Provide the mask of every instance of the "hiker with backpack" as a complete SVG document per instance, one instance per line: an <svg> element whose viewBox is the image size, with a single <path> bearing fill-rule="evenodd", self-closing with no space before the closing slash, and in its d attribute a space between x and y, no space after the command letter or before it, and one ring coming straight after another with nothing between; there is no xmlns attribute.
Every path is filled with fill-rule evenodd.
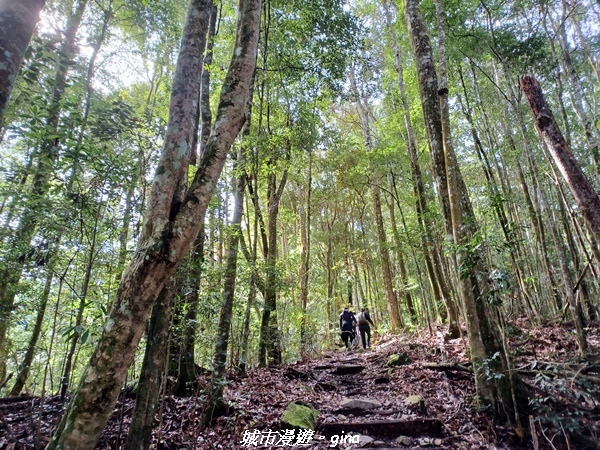
<svg viewBox="0 0 600 450"><path fill-rule="evenodd" d="M361 312L357 315L357 321L361 338L363 349L370 347L371 335L370 323L374 328L375 326L371 319L367 308L361 308Z"/></svg>
<svg viewBox="0 0 600 450"><path fill-rule="evenodd" d="M345 307L339 317L339 324L341 333L341 337L346 349L350 349L351 346L356 337L354 329L357 322L354 313L347 308L349 307Z"/></svg>

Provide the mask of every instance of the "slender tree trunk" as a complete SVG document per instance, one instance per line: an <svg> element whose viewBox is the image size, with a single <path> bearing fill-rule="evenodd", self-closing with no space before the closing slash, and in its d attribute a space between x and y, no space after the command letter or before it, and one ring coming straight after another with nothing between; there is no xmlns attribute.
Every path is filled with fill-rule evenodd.
<svg viewBox="0 0 600 450"><path fill-rule="evenodd" d="M180 294L181 301L176 303L174 314L174 337L171 341L172 354L171 361L174 366L169 369L170 373L175 373L177 380L174 390L174 394L180 396L191 396L195 394L198 386L196 380L195 348L197 325L197 314L201 281L204 261L204 252L205 228L203 223L194 244L189 260L187 281L181 283L181 287L187 291ZM210 73L208 69L212 61L212 51L218 10L211 0L208 5L210 11L208 33L206 37L206 49L203 62L196 128L193 135L192 152L190 163L196 164L203 153L209 137L212 124L212 115L210 105ZM197 146L199 149L197 158L193 158Z"/></svg>
<svg viewBox="0 0 600 450"><path fill-rule="evenodd" d="M20 218L19 224L5 250L5 257L8 263L0 265L0 379L4 379L7 350L6 334L10 325L10 315L14 305L14 301L24 266L24 259L19 257L23 249L29 246L34 235L39 215L38 205L44 198L48 190L51 171L58 156L59 140L56 136L51 139L43 139L35 156L36 166L28 198L28 207ZM51 136L57 133L62 106L62 100L67 81L67 77L71 62L76 52L76 37L88 0L79 0L69 19L65 32L65 36L59 52L60 56L56 71L52 95L48 108L48 115L46 119L47 135ZM13 27L9 26L5 30L11 31ZM6 28L2 27L3 33Z"/></svg>
<svg viewBox="0 0 600 450"><path fill-rule="evenodd" d="M47 0L4 0L0 5L0 133L4 126L4 116L17 75L24 58L24 55L40 17L40 13Z"/></svg>
<svg viewBox="0 0 600 450"><path fill-rule="evenodd" d="M411 321L413 325L417 325L417 315L412 296L408 288L408 278L404 256L404 251L399 231L397 226L395 212L394 201L392 198L387 204L389 212L393 236L396 249L396 254L402 287L401 291L406 301L407 306ZM394 176L390 174L389 183L393 191L393 180L390 179Z"/></svg>
<svg viewBox="0 0 600 450"><path fill-rule="evenodd" d="M298 212L300 219L301 250L300 287L300 304L302 313L300 327L300 353L304 356L308 356L309 342L307 335L307 316L308 294L309 280L310 258L310 247L311 207L312 173L312 151L308 150L309 162L307 180L306 192L304 196L299 188L298 202L299 202Z"/></svg>
<svg viewBox="0 0 600 450"><path fill-rule="evenodd" d="M152 432L154 419L158 406L163 385L166 379L167 371L170 327L172 315L172 308L177 284L173 278L162 290L153 308L149 326L145 353L138 385L134 410L132 416L132 420L125 445L125 450L148 450L152 441Z"/></svg>
<svg viewBox="0 0 600 450"><path fill-rule="evenodd" d="M286 168L278 186L275 174L270 174L268 181L268 242L266 260L265 293L265 303L261 322L261 326L259 348L259 366L264 367L268 364L279 365L282 360L280 332L277 319L277 271L276 267L277 255L277 221L280 202L287 179L288 172Z"/></svg>
<svg viewBox="0 0 600 450"><path fill-rule="evenodd" d="M226 262L223 284L222 302L213 362L213 372L209 389L203 425L208 424L214 418L222 414L227 408L223 400L223 394L225 382L227 353L231 326L233 305L235 296L235 289L237 270L238 247L241 233L241 222L243 214L243 200L246 180L246 176L243 172L238 178L235 187L233 216L230 225ZM243 152L240 148L236 164L238 169L244 165Z"/></svg>
<svg viewBox="0 0 600 450"><path fill-rule="evenodd" d="M92 55L89 61L86 80L86 94L84 103L85 105L82 118L82 123L77 142L75 154L70 175L66 187L66 192L69 196L72 192L72 187L78 172L77 158L80 151L89 116L93 91L92 82L95 75L95 63L105 38L108 29L108 25L113 13L111 0L108 7L104 12L104 17L100 35L97 41L93 46L93 50ZM34 357L38 339L40 333L50 291L53 274L49 271L47 277L46 285L43 292L40 303L37 310L35 325L22 363L19 368L19 372L16 382L11 391L10 395L15 396L19 395L27 379L29 373L29 369ZM50 256L54 254L60 245L66 227L63 223L57 235L53 240L53 245L54 249L49 251Z"/></svg>
<svg viewBox="0 0 600 450"><path fill-rule="evenodd" d="M394 289L388 245L383 221L380 192L378 187L374 183L371 186L371 192L378 239L378 245L382 271L383 280L386 292L387 306L390 319L391 331L396 332L403 326L398 304L396 293ZM354 72L354 68L350 68L350 78L351 88L357 98L356 107L359 115L361 128L365 147L368 152L373 151L373 146L371 133L369 116L370 112L365 100L359 94L358 88Z"/></svg>
<svg viewBox="0 0 600 450"><path fill-rule="evenodd" d="M579 76L573 64L569 42L565 28L566 24L566 18L569 13L567 10L568 7L564 1L562 3L563 8L561 16L561 23L559 24L551 20L555 35L561 47L562 53L562 57L559 61L568 78L570 89L571 104L581 125L584 130L587 143L588 151L591 156L596 167L596 173L600 175L600 133L593 117L590 117L584 105L584 90Z"/></svg>
<svg viewBox="0 0 600 450"><path fill-rule="evenodd" d="M15 297L23 269L24 260L17 257L23 248L27 248L30 244L36 229L39 212L33 203L39 202L46 194L51 171L58 156L58 138L43 139L36 157L36 167L31 186L29 197L30 205L24 212L19 222L17 229L7 247L7 264L0 265L0 379L4 378L6 366L6 355L7 349L6 334L10 325L10 314L13 308ZM48 115L46 119L46 125L49 135L57 133L61 110L61 101L67 81L67 76L71 61L75 54L75 39L88 0L82 0L77 5L69 19L65 33L65 38L61 46L60 57L57 67L52 95L48 109Z"/></svg>
<svg viewBox="0 0 600 450"><path fill-rule="evenodd" d="M255 64L259 28L261 0L240 0L235 49L222 89L214 127L191 185L179 209L171 210L173 194L179 182L178 173L186 162L194 128L199 87L174 84L170 113L170 124L167 129L163 151L145 219L145 227L133 260L125 272L102 336L77 391L47 447L48 450L92 450L110 415L142 334L151 309L164 285L177 269L196 238L230 148L245 121L245 109ZM181 48L176 76L191 82L200 71L202 46L197 46L197 38ZM203 0L191 0L188 21L208 12ZM188 26L185 31L196 37L204 31ZM196 42L197 49L186 48Z"/></svg>
<svg viewBox="0 0 600 450"><path fill-rule="evenodd" d="M73 360L78 341L80 340L83 330L83 315L87 301L87 295L92 274L93 264L96 254L96 245L99 221L100 221L104 204L100 201L96 214L92 237L89 250L88 257L86 264L84 277L81 288L80 296L80 302L75 322L75 326L71 340L61 380L60 396L61 400L65 399L70 382L70 378L73 367Z"/></svg>
<svg viewBox="0 0 600 450"><path fill-rule="evenodd" d="M523 303L527 306L529 311L535 314L537 313L532 305L529 293L522 272L520 261L520 248L513 232L504 207L504 201L508 196L506 192L501 192L496 176L476 129L468 96L467 88L464 82L462 72L459 67L459 72L464 94L464 103L459 96L459 102L471 129L471 135L490 191L491 203L499 222L507 243L511 250L509 253L516 279L519 285L519 296L524 299Z"/></svg>
<svg viewBox="0 0 600 450"><path fill-rule="evenodd" d="M37 307L36 320L23 360L19 367L15 383L8 396L19 396L28 378L30 368L34 358L37 342L43 326L43 321L51 289L53 277L53 272L49 269L46 276L46 281L40 302Z"/></svg>
<svg viewBox="0 0 600 450"><path fill-rule="evenodd" d="M443 275L441 258L437 250L430 251L431 247L435 245L431 230L433 224L427 213L428 209L426 196L421 171L418 160L417 149L411 122L409 106L403 82L403 62L402 53L394 34L392 34L398 75L398 86L401 96L408 137L408 148L411 159L411 171L415 190L417 214L422 231L422 244L426 260L426 267L428 271L437 311L442 300L446 306L449 325L448 336L455 338L460 336L458 307L450 294L450 289ZM434 180L439 193L440 186L445 183L445 169L443 159L431 153L432 165L434 169ZM440 197L441 207L443 212L449 213L447 195L443 192ZM427 130L428 136L436 136L436 124L427 124ZM388 26L391 32L391 20L387 6L387 0L383 0ZM446 222L446 233L450 236L448 225ZM442 320L446 318L442 312Z"/></svg>
<svg viewBox="0 0 600 450"><path fill-rule="evenodd" d="M510 361L494 323L493 315L497 314L488 308L489 295L485 278L488 274L482 266L483 260L477 248L468 249L476 231L476 222L457 163L452 146L447 109L447 89L442 68L442 84L438 85L433 59L433 54L417 0L405 0L405 14L412 46L416 58L419 86L430 147L441 198L446 198L447 206L442 208L447 229L457 247L457 265L462 299L467 319L471 359L474 367L477 392L480 403L485 406L498 418L519 422L517 403L522 387L511 369ZM442 50L439 55L444 58L443 23L440 22L439 30ZM439 20L441 20L441 4L436 4ZM501 377L490 377L490 372L503 375Z"/></svg>
<svg viewBox="0 0 600 450"><path fill-rule="evenodd" d="M255 303L258 278L256 265L257 257L258 236L259 220L258 211L256 208L254 211L252 246L252 253L247 255L247 259L251 270L247 303L244 318L242 334L241 349L241 355L239 365L239 370L240 374L245 374L248 358L249 342L250 328L251 310ZM257 169L258 159L256 158L254 162L256 172ZM243 234L241 238L243 244Z"/></svg>

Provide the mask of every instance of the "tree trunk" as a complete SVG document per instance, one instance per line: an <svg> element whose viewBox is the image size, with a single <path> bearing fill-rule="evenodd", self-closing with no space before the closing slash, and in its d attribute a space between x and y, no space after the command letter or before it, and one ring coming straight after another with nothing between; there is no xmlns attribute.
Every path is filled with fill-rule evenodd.
<svg viewBox="0 0 600 450"><path fill-rule="evenodd" d="M437 249L429 250L436 245L431 231L433 224L427 213L428 209L426 195L420 167L418 160L417 148L410 117L410 111L403 80L403 63L402 52L393 33L392 38L395 50L396 68L398 72L397 80L401 98L408 138L408 150L411 157L411 171L415 191L417 215L422 232L422 244L428 273L437 310L439 310L439 304L442 299L446 307L449 326L448 335L454 338L460 336L459 321L459 312L455 301L450 294L450 289L442 272L442 261ZM441 183L445 183L445 169L443 159L431 153L432 166L434 167L434 180L439 191ZM442 193L440 199L442 210L448 212L446 194ZM427 124L428 137L436 135L436 124ZM387 6L387 0L383 1L386 14L386 20L391 33L391 20ZM450 235L448 226L446 222L446 233ZM442 313L442 320L446 319L445 314Z"/></svg>
<svg viewBox="0 0 600 450"><path fill-rule="evenodd" d="M226 407L223 401L223 392L225 383L227 352L231 326L233 305L235 296L235 289L237 270L238 247L241 233L241 222L243 214L243 200L246 180L246 176L243 172L238 178L235 186L233 214L228 234L229 238L223 284L222 302L213 362L213 372L207 400L203 425L208 424L214 417L218 417ZM240 149L233 173L237 173L244 163L242 150Z"/></svg>
<svg viewBox="0 0 600 450"><path fill-rule="evenodd" d="M300 261L301 259L300 276L300 304L302 313L300 327L300 354L304 357L308 357L310 344L307 334L307 315L308 295L310 260L310 237L311 215L311 203L312 175L312 150L308 149L309 164L308 168L306 192L305 195L299 188L298 203L299 201L298 212L300 219L301 251Z"/></svg>
<svg viewBox="0 0 600 450"><path fill-rule="evenodd" d="M0 133L3 128L4 116L17 75L23 60L24 55L40 17L40 14L47 0L4 0L0 5Z"/></svg>
<svg viewBox="0 0 600 450"><path fill-rule="evenodd" d="M394 289L388 246L383 220L379 187L372 183L371 188L371 193L377 232L379 253L381 264L383 280L385 287L388 311L390 319L390 323L392 332L397 332L403 326L398 304L396 293ZM356 106L359 117L365 147L368 152L373 151L373 146L370 125L370 112L365 100L360 96L354 73L353 66L350 70L350 78L351 88L357 98Z"/></svg>
<svg viewBox="0 0 600 450"><path fill-rule="evenodd" d="M80 340L83 332L82 326L83 320L83 315L87 301L87 295L92 274L93 264L96 253L96 243L98 231L98 226L102 213L103 203L99 203L96 213L94 227L87 260L86 264L85 273L81 288L80 296L80 302L75 321L75 325L61 380L60 396L61 400L65 399L70 382L70 378L73 367L73 360L77 344ZM80 240L83 241L83 235Z"/></svg>
<svg viewBox="0 0 600 450"><path fill-rule="evenodd" d="M387 202L394 241L396 249L396 253L398 268L400 275L400 279L402 286L401 292L405 298L412 325L417 325L417 315L412 296L408 288L408 278L404 256L404 251L400 235L396 221L394 202L393 199ZM394 190L393 174L388 177L390 187L392 191Z"/></svg>
<svg viewBox="0 0 600 450"><path fill-rule="evenodd" d="M132 420L125 445L125 450L148 450L152 441L152 431L155 414L158 406L163 385L166 379L167 372L169 340L173 301L177 283L172 278L162 290L153 308L149 326L145 353L138 385L134 410L132 416Z"/></svg>
<svg viewBox="0 0 600 450"><path fill-rule="evenodd" d="M568 147L557 125L552 112L546 101L540 86L536 79L530 76L524 76L521 81L521 87L528 99L534 116L536 126L548 147L555 162L571 191L588 227L597 241L600 241L600 199L582 170L579 164Z"/></svg>
<svg viewBox="0 0 600 450"><path fill-rule="evenodd" d="M279 205L287 179L288 170L286 169L279 184L276 183L276 175L273 173L268 176L268 241L266 261L265 292L265 301L261 324L259 348L259 365L264 368L267 365L278 365L282 361L280 333L277 321L277 286L277 270L276 266L277 256L277 221L279 210Z"/></svg>
<svg viewBox="0 0 600 450"><path fill-rule="evenodd" d="M176 304L176 310L174 314L174 338L171 342L171 347L176 349L171 356L171 360L177 380L173 393L178 396L191 396L197 393L195 354L198 303L204 259L204 253L205 227L203 223L194 244L189 260L189 282L183 282L180 287L187 291L180 294L181 301ZM208 31L206 38L206 50L204 56L202 70L200 92L196 121L196 128L193 135L192 154L190 164L198 164L209 137L212 124L212 115L210 105L210 72L209 67L212 62L212 54L213 42L216 29L217 9L212 0L208 7L210 11ZM193 156L198 146L198 154L196 158ZM173 372L170 367L169 372Z"/></svg>
<svg viewBox="0 0 600 450"><path fill-rule="evenodd" d="M23 360L19 367L15 383L9 394L11 397L20 395L28 377L30 368L34 358L38 339L42 329L44 316L46 310L52 284L53 277L54 273L49 269L46 277L46 281L40 302L37 307L36 320Z"/></svg>
<svg viewBox="0 0 600 450"><path fill-rule="evenodd" d="M413 50L415 54L422 105L435 172L440 196L443 200L442 205L447 231L457 248L456 259L461 296L467 318L471 358L474 368L477 393L480 403L499 419L519 422L516 400L521 392L521 385L511 369L510 361L494 323L493 316L497 313L491 311L487 304L490 300L486 281L487 271L482 267L483 259L477 248L470 248L476 229L475 217L463 182L452 146L447 109L447 90L444 77L445 60L442 64L442 85L438 85L433 59L433 54L417 0L405 0L405 15ZM439 23L442 49L440 56L444 57L443 24ZM441 4L436 4L439 21L441 14ZM490 376L490 372L503 375L498 377Z"/></svg>
<svg viewBox="0 0 600 450"><path fill-rule="evenodd" d="M28 207L21 216L18 226L11 239L6 246L5 254L8 264L0 266L0 380L5 376L6 353L7 349L6 334L10 325L10 317L24 265L24 259L19 257L23 249L29 246L34 235L39 215L37 203L44 198L48 190L51 171L58 156L59 141L57 137L43 139L36 155L36 167L28 197ZM88 0L79 0L69 19L65 32L65 36L59 52L60 56L57 66L51 99L49 103L46 121L47 133L51 136L57 134L62 105L62 100L67 81L67 77L71 62L76 52L76 37ZM10 31L12 27L5 28Z"/></svg>
<svg viewBox="0 0 600 450"><path fill-rule="evenodd" d="M177 174L187 159L194 125L199 86L194 89L177 88L175 81L170 114L180 116L170 120L160 164L157 170L158 175L145 217L145 227L133 260L125 272L102 336L72 400L47 447L48 450L92 450L110 415L144 329L151 308L165 284L178 267L196 238L230 148L245 120L245 109L255 64L259 28L261 0L240 0L235 49L222 89L214 127L191 185L179 209L171 211L171 200L179 180ZM178 75L190 82L200 70L202 46L193 51L184 45L178 61ZM194 17L209 12L203 10L205 3L200 0L191 0L189 20L196 22ZM196 38L203 30L186 28ZM172 123L181 123L180 127L174 131Z"/></svg>

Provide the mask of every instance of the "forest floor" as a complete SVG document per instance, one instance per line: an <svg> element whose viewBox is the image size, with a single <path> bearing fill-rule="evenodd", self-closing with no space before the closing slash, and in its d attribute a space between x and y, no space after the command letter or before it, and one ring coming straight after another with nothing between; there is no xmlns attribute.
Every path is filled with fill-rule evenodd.
<svg viewBox="0 0 600 450"><path fill-rule="evenodd" d="M529 419L522 429L494 424L475 408L475 386L462 339L445 340L442 329L397 337L383 336L375 341L372 349L347 351L341 348L314 359L280 367L250 370L246 377L231 377L226 388L226 398L231 405L231 411L202 432L198 425L202 416L202 397L187 398L165 397L155 423L153 448L169 450L174 449L310 448L315 449L335 448L525 449L600 449L600 323L588 327L589 356L586 361L578 359L574 330L571 324L554 324L532 327L524 320L515 320L506 330L510 347L515 353L515 367L531 390ZM41 406L39 398L0 399L0 450L34 449L43 447L64 408L57 397L46 398ZM286 432L280 427L280 416L288 404L294 401L310 404L319 411L316 433ZM133 399L123 398L118 403L97 449L118 449L123 444L133 409ZM393 354L407 354L406 365L388 367L388 357ZM365 399L374 402L343 407L342 402L348 399ZM343 370L354 370L360 373L340 375Z"/></svg>

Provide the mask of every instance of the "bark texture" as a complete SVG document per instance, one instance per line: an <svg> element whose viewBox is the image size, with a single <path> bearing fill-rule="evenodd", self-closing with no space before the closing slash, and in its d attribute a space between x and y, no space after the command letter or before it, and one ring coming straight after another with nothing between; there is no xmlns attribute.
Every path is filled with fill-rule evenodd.
<svg viewBox="0 0 600 450"><path fill-rule="evenodd" d="M40 17L40 13L47 0L5 0L0 3L0 132L3 127L4 116L18 72L24 58L24 55Z"/></svg>
<svg viewBox="0 0 600 450"><path fill-rule="evenodd" d="M555 120L552 112L544 96L539 82L533 76L524 76L521 81L521 87L529 102L533 113L536 126L548 147L552 156L574 197L588 227L596 239L600 241L600 199L569 148Z"/></svg>
<svg viewBox="0 0 600 450"><path fill-rule="evenodd" d="M519 422L517 399L525 401L526 393L511 367L511 362L498 330L496 322L498 313L488 305L492 299L487 278L488 271L485 266L482 251L472 245L477 229L474 213L460 172L452 145L447 104L447 89L445 85L445 59L441 63L441 86L438 82L430 43L417 0L405 0L405 16L416 61L423 112L428 132L428 138L436 179L440 181L439 190L447 233L456 246L455 268L458 276L461 297L467 319L471 359L473 363L479 403L498 419ZM443 57L444 33L441 18L441 2L436 2L439 23L440 43Z"/></svg>
<svg viewBox="0 0 600 450"><path fill-rule="evenodd" d="M238 178L235 188L233 216L230 225L225 271L223 285L222 303L213 363L213 373L207 401L204 424L208 424L212 419L220 414L224 407L223 394L225 383L226 367L228 344L231 325L236 282L238 250L241 231L241 222L243 214L243 202L246 178L243 172ZM238 153L237 167L243 164L242 149Z"/></svg>
<svg viewBox="0 0 600 450"><path fill-rule="evenodd" d="M148 450L152 441L152 431L155 414L159 402L161 390L167 374L166 367L168 360L169 334L175 286L175 281L171 280L158 297L157 301L153 308L148 333L148 338L137 390L136 400L131 423L124 450Z"/></svg>
<svg viewBox="0 0 600 450"><path fill-rule="evenodd" d="M132 260L125 272L101 338L76 392L47 449L89 450L93 449L111 413L142 334L151 309L164 285L176 270L194 242L204 218L208 204L224 165L229 150L245 120L245 108L255 63L259 29L261 0L240 0L234 53L222 89L214 127L200 161L194 179L179 208L170 213L171 202L183 165L188 160L190 139L185 143L183 136L192 137L185 131L168 128L163 152L169 154L162 157L157 173L159 179L154 183L152 195L161 199L153 198L145 215L145 229ZM172 114L195 114L199 95L198 90L188 97L189 105L184 105L184 99L174 100ZM202 60L197 56L187 62L184 51L180 64L184 64L188 82L195 79ZM203 14L204 0L191 0L189 15ZM188 72L188 63L196 67L196 72ZM194 129L193 115L191 120L184 119ZM175 97L183 93L175 90Z"/></svg>

